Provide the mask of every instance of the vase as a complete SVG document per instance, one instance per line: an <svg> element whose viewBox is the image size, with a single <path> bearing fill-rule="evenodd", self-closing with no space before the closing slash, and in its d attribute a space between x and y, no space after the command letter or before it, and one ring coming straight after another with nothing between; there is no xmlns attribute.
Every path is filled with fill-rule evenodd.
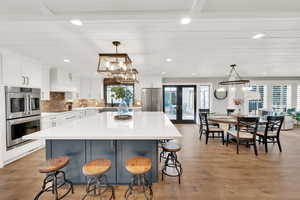
<svg viewBox="0 0 300 200"><path fill-rule="evenodd" d="M118 107L118 115L128 115L128 106L125 100L123 99L122 99Z"/></svg>

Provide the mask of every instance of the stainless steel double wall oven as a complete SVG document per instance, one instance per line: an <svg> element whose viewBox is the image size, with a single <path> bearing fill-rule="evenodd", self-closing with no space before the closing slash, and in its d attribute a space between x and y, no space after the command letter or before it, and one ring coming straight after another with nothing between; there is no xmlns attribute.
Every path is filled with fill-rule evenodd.
<svg viewBox="0 0 300 200"><path fill-rule="evenodd" d="M40 93L41 93L40 89L32 88L9 87L5 87L6 109L6 122L7 126L6 135L6 145L8 149L25 142L27 142L21 138L24 136L40 130L41 125L40 120L41 120L40 101Z"/></svg>

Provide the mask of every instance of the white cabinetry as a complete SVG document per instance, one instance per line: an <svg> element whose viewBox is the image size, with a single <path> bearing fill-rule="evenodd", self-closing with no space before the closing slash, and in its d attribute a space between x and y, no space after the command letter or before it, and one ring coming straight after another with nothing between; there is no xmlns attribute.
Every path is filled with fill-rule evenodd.
<svg viewBox="0 0 300 200"><path fill-rule="evenodd" d="M76 120L83 119L87 117L93 116L97 114L98 113L98 109L94 108L96 109L89 108L89 109L80 110L67 112L52 115L48 116L43 116L41 121L42 125L41 124L42 130L44 130L50 128L61 126L72 122Z"/></svg>
<svg viewBox="0 0 300 200"><path fill-rule="evenodd" d="M12 86L25 87L40 88L41 86L41 64L34 60L30 58L13 53L9 51L3 51L5 50L1 51L2 59L2 69L3 75L2 79L4 85Z"/></svg>
<svg viewBox="0 0 300 200"><path fill-rule="evenodd" d="M42 130L47 130L45 129L56 127L56 119L57 121L56 117L42 117L41 122L41 126Z"/></svg>
<svg viewBox="0 0 300 200"><path fill-rule="evenodd" d="M101 94L103 85L103 80L99 78L95 78L87 79L89 78L85 78L80 80L80 98L87 99L101 99L103 98Z"/></svg>
<svg viewBox="0 0 300 200"><path fill-rule="evenodd" d="M80 98L85 99L90 99L91 97L91 89L90 91L91 85L91 81L88 79L81 79L80 84L80 95L79 93Z"/></svg>
<svg viewBox="0 0 300 200"><path fill-rule="evenodd" d="M79 84L78 83L79 79L78 78L73 76L73 73L65 71L66 70L56 68L52 68L50 71L50 77L51 87L51 91L62 91L67 92L65 91L73 92L78 90L78 88L77 88Z"/></svg>
<svg viewBox="0 0 300 200"><path fill-rule="evenodd" d="M41 99L44 100L50 100L50 69L45 67L43 68L42 69L42 84Z"/></svg>

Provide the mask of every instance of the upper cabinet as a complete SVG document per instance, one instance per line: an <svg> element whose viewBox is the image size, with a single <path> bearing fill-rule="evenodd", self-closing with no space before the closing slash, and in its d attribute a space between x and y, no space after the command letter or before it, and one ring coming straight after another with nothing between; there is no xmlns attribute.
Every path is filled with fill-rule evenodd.
<svg viewBox="0 0 300 200"><path fill-rule="evenodd" d="M103 83L103 79L99 78L82 78L80 81L80 98L85 99L99 99L97 100L104 98L102 97Z"/></svg>
<svg viewBox="0 0 300 200"><path fill-rule="evenodd" d="M3 84L9 86L24 87L37 88L41 88L41 83L42 77L41 79L42 70L41 65L37 62L27 57L23 56L7 51L1 51L2 63L2 78Z"/></svg>
<svg viewBox="0 0 300 200"><path fill-rule="evenodd" d="M74 92L78 91L80 82L80 79L72 73L70 72L68 72L62 69L56 68L52 68L50 71L50 77L51 87L51 91L73 92Z"/></svg>
<svg viewBox="0 0 300 200"><path fill-rule="evenodd" d="M42 81L41 100L50 100L50 69L46 67L43 67L42 70Z"/></svg>

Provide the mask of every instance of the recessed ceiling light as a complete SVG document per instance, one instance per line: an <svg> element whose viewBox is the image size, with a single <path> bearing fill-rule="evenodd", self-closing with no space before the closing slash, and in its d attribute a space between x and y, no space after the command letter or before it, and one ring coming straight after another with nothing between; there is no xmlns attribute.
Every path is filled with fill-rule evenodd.
<svg viewBox="0 0 300 200"><path fill-rule="evenodd" d="M182 18L180 22L181 22L181 24L185 25L191 23L191 18L189 17L185 17L183 18Z"/></svg>
<svg viewBox="0 0 300 200"><path fill-rule="evenodd" d="M260 39L264 37L266 35L262 33L259 33L255 35L251 38L256 39Z"/></svg>
<svg viewBox="0 0 300 200"><path fill-rule="evenodd" d="M170 58L166 58L166 62L172 62L172 59Z"/></svg>
<svg viewBox="0 0 300 200"><path fill-rule="evenodd" d="M68 59L67 59L62 60L66 63L69 63L72 62Z"/></svg>
<svg viewBox="0 0 300 200"><path fill-rule="evenodd" d="M77 19L74 19L70 20L70 24L71 23L74 25L78 26L82 26L83 24L81 20Z"/></svg>
<svg viewBox="0 0 300 200"><path fill-rule="evenodd" d="M165 75L167 73L165 72L161 72L162 75Z"/></svg>

